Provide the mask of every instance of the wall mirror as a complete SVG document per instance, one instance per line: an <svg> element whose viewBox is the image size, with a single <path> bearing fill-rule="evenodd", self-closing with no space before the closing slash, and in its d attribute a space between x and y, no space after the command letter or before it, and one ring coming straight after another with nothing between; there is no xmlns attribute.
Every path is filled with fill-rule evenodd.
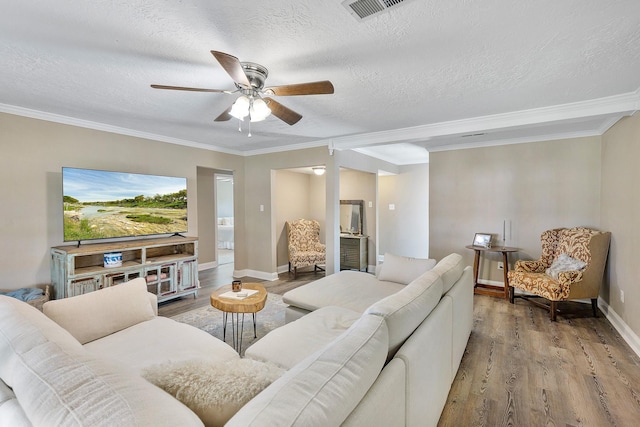
<svg viewBox="0 0 640 427"><path fill-rule="evenodd" d="M363 226L364 204L364 200L340 200L340 234L361 235L363 232Z"/></svg>

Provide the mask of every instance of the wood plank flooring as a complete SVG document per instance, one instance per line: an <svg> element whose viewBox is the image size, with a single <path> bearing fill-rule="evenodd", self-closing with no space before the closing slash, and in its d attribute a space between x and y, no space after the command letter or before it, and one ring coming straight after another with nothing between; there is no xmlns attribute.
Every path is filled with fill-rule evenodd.
<svg viewBox="0 0 640 427"><path fill-rule="evenodd" d="M578 303L563 303L557 322L551 322L547 311L519 299L514 306L505 300L477 294L474 298L474 327L464 356L438 426L634 426L640 424L640 360L605 317L592 318L590 305Z"/></svg>
<svg viewBox="0 0 640 427"><path fill-rule="evenodd" d="M563 304L557 322L550 322L547 312L522 300L516 300L515 306L502 299L481 295L474 295L474 327L438 426L619 426L624 427L640 425L640 360L601 313L598 318L592 318L590 305L575 303ZM197 299L191 296L160 304L159 315L170 316L208 304L211 291L222 285L230 283L233 263L199 273L202 288ZM324 276L323 272L299 275L295 282L287 272L276 281L270 282L247 278L241 280L261 282L272 292L281 293Z"/></svg>

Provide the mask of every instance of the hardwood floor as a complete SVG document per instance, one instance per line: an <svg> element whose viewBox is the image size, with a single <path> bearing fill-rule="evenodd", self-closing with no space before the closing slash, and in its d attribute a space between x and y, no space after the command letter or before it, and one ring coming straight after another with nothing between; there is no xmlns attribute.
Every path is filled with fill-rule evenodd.
<svg viewBox="0 0 640 427"><path fill-rule="evenodd" d="M438 426L631 426L640 424L640 360L605 317L593 318L589 304L571 303L563 304L557 322L551 322L547 311L519 299L514 306L505 300L477 294L474 298L474 327L464 356Z"/></svg>
<svg viewBox="0 0 640 427"><path fill-rule="evenodd" d="M474 328L438 426L634 426L640 424L640 359L604 317L592 318L589 304L571 303L561 305L557 322L550 322L548 312L517 299L515 306L502 299L477 294L474 298ZM233 264L200 272L201 289L198 298L187 297L161 304L158 314L170 316L209 304L210 291L230 282ZM288 273L283 273L277 281L269 282L247 278L241 280L262 282L270 292L282 294L287 290L324 276L323 271L315 274L302 274L294 281Z"/></svg>

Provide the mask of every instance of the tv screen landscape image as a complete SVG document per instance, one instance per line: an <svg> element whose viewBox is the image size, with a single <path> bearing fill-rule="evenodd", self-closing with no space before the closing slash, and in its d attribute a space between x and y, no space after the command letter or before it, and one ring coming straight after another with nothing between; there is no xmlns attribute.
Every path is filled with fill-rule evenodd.
<svg viewBox="0 0 640 427"><path fill-rule="evenodd" d="M186 178L63 167L62 171L64 222L64 241L74 241L182 233L188 232L187 219L187 182Z"/></svg>

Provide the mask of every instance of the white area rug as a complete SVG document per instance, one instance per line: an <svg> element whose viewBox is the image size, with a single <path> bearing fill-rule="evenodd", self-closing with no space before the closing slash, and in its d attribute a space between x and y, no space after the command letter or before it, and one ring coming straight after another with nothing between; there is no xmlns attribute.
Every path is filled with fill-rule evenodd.
<svg viewBox="0 0 640 427"><path fill-rule="evenodd" d="M284 315L286 304L283 303L281 295L268 293L265 308L256 314L256 320L257 338L254 339L252 314L244 314L244 329L242 347L243 351L254 342L258 340L272 330L283 325L284 325ZM172 317L171 319L194 326L204 331L221 340L223 339L222 311L216 309L211 306L206 306L183 313ZM226 342L230 345L232 345L231 337L232 333L231 322L231 316L228 316L228 322L226 332Z"/></svg>

